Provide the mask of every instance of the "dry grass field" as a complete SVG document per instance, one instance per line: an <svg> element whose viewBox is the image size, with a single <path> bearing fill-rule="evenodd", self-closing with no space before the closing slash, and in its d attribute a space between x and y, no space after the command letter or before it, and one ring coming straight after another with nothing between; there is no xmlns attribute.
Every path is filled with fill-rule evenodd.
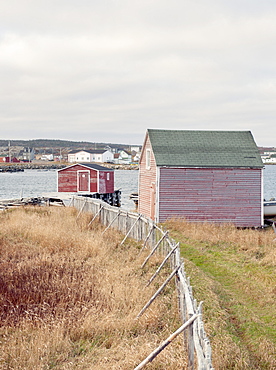
<svg viewBox="0 0 276 370"><path fill-rule="evenodd" d="M133 369L170 334L180 326L173 281L144 314L137 321L136 316L145 304L165 279L169 271L163 271L158 281L145 289L148 279L162 258L156 255L142 271L141 265L149 251L140 252L141 245L128 241L121 246L122 235L111 230L102 235L102 228L97 222L88 227L91 216L84 214L76 220L76 211L70 208L41 207L39 208L23 208L2 212L0 216L0 343L0 369L28 370L67 369ZM186 369L186 364L182 336L165 349L151 364L147 365L147 369Z"/></svg>
<svg viewBox="0 0 276 370"><path fill-rule="evenodd" d="M218 225L187 223L183 221L174 220L165 224L170 231L170 235L177 241L181 241L181 253L185 260L185 268L193 286L194 297L199 301L203 300L203 317L206 331L211 341L213 357L213 365L215 369L276 369L276 247L275 234L271 228L264 231L250 230L239 230L230 225L218 226Z"/></svg>

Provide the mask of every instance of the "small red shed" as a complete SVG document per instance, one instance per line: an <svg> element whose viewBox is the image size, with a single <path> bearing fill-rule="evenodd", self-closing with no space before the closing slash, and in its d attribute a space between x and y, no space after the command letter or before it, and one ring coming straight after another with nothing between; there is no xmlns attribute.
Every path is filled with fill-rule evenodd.
<svg viewBox="0 0 276 370"><path fill-rule="evenodd" d="M140 160L139 183L139 213L143 214L159 223L171 218L182 218L195 222L232 223L240 227L259 227L263 224L262 175L263 164L256 144L250 131L208 131L162 130L149 129L146 134Z"/></svg>
<svg viewBox="0 0 276 370"><path fill-rule="evenodd" d="M58 192L91 193L101 193L99 194L114 193L114 170L92 163L77 163L59 170L57 171L58 175Z"/></svg>

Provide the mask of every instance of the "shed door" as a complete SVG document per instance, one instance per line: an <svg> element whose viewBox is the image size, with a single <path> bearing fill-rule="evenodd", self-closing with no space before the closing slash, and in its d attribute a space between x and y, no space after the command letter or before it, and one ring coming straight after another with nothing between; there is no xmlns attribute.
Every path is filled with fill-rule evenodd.
<svg viewBox="0 0 276 370"><path fill-rule="evenodd" d="M78 174L78 191L89 191L89 171L79 171Z"/></svg>

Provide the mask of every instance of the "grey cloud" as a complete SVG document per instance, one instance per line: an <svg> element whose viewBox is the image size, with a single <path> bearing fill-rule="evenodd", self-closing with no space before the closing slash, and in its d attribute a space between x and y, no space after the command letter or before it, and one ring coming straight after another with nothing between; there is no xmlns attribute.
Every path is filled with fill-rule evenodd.
<svg viewBox="0 0 276 370"><path fill-rule="evenodd" d="M131 141L142 140L146 128L229 129L251 129L259 145L273 145L276 89L275 73L276 11L274 3L267 1L212 1L142 0L138 2L108 0L98 1L41 1L11 0L0 5L0 106L1 137L9 139L20 134L24 138L42 137L72 138L91 135L92 140L109 141L122 139ZM264 125L270 128L266 135L263 129Z"/></svg>

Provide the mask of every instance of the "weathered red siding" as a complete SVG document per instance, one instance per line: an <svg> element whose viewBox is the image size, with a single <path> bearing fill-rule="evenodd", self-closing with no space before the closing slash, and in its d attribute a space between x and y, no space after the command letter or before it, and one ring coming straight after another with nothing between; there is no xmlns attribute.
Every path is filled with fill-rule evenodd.
<svg viewBox="0 0 276 370"><path fill-rule="evenodd" d="M74 167L71 167L63 169L59 171L58 172L58 192L77 192L77 172L74 165ZM78 169L82 169L84 168L80 168Z"/></svg>
<svg viewBox="0 0 276 370"><path fill-rule="evenodd" d="M257 169L193 168L160 168L159 191L159 222L163 222L170 218L178 217L187 219L191 221L198 222L232 223L240 227L245 227L252 226L257 227L262 225L262 197L261 193L262 173L262 169ZM149 191L147 195L149 198Z"/></svg>
<svg viewBox="0 0 276 370"><path fill-rule="evenodd" d="M114 191L114 172L108 172L100 171L99 176L99 193L103 194L106 193L113 193ZM109 180L108 178L109 176Z"/></svg>
<svg viewBox="0 0 276 370"><path fill-rule="evenodd" d="M90 192L98 192L98 171L91 169L89 169L90 173Z"/></svg>
<svg viewBox="0 0 276 370"><path fill-rule="evenodd" d="M148 136L147 136L144 144L143 151L141 155L139 170L139 198L138 209L140 213L148 217L153 219L155 218L156 198L156 164L152 150L152 148ZM146 168L146 151L147 149L151 150L150 165L149 169Z"/></svg>
<svg viewBox="0 0 276 370"><path fill-rule="evenodd" d="M114 171L100 171L78 164L64 168L64 169L58 171L58 192L76 192L80 191L79 185L84 186L84 185L79 184L80 178L78 178L78 174L85 173L89 172L89 192L110 193L114 193ZM109 180L107 179L108 175L109 173Z"/></svg>

